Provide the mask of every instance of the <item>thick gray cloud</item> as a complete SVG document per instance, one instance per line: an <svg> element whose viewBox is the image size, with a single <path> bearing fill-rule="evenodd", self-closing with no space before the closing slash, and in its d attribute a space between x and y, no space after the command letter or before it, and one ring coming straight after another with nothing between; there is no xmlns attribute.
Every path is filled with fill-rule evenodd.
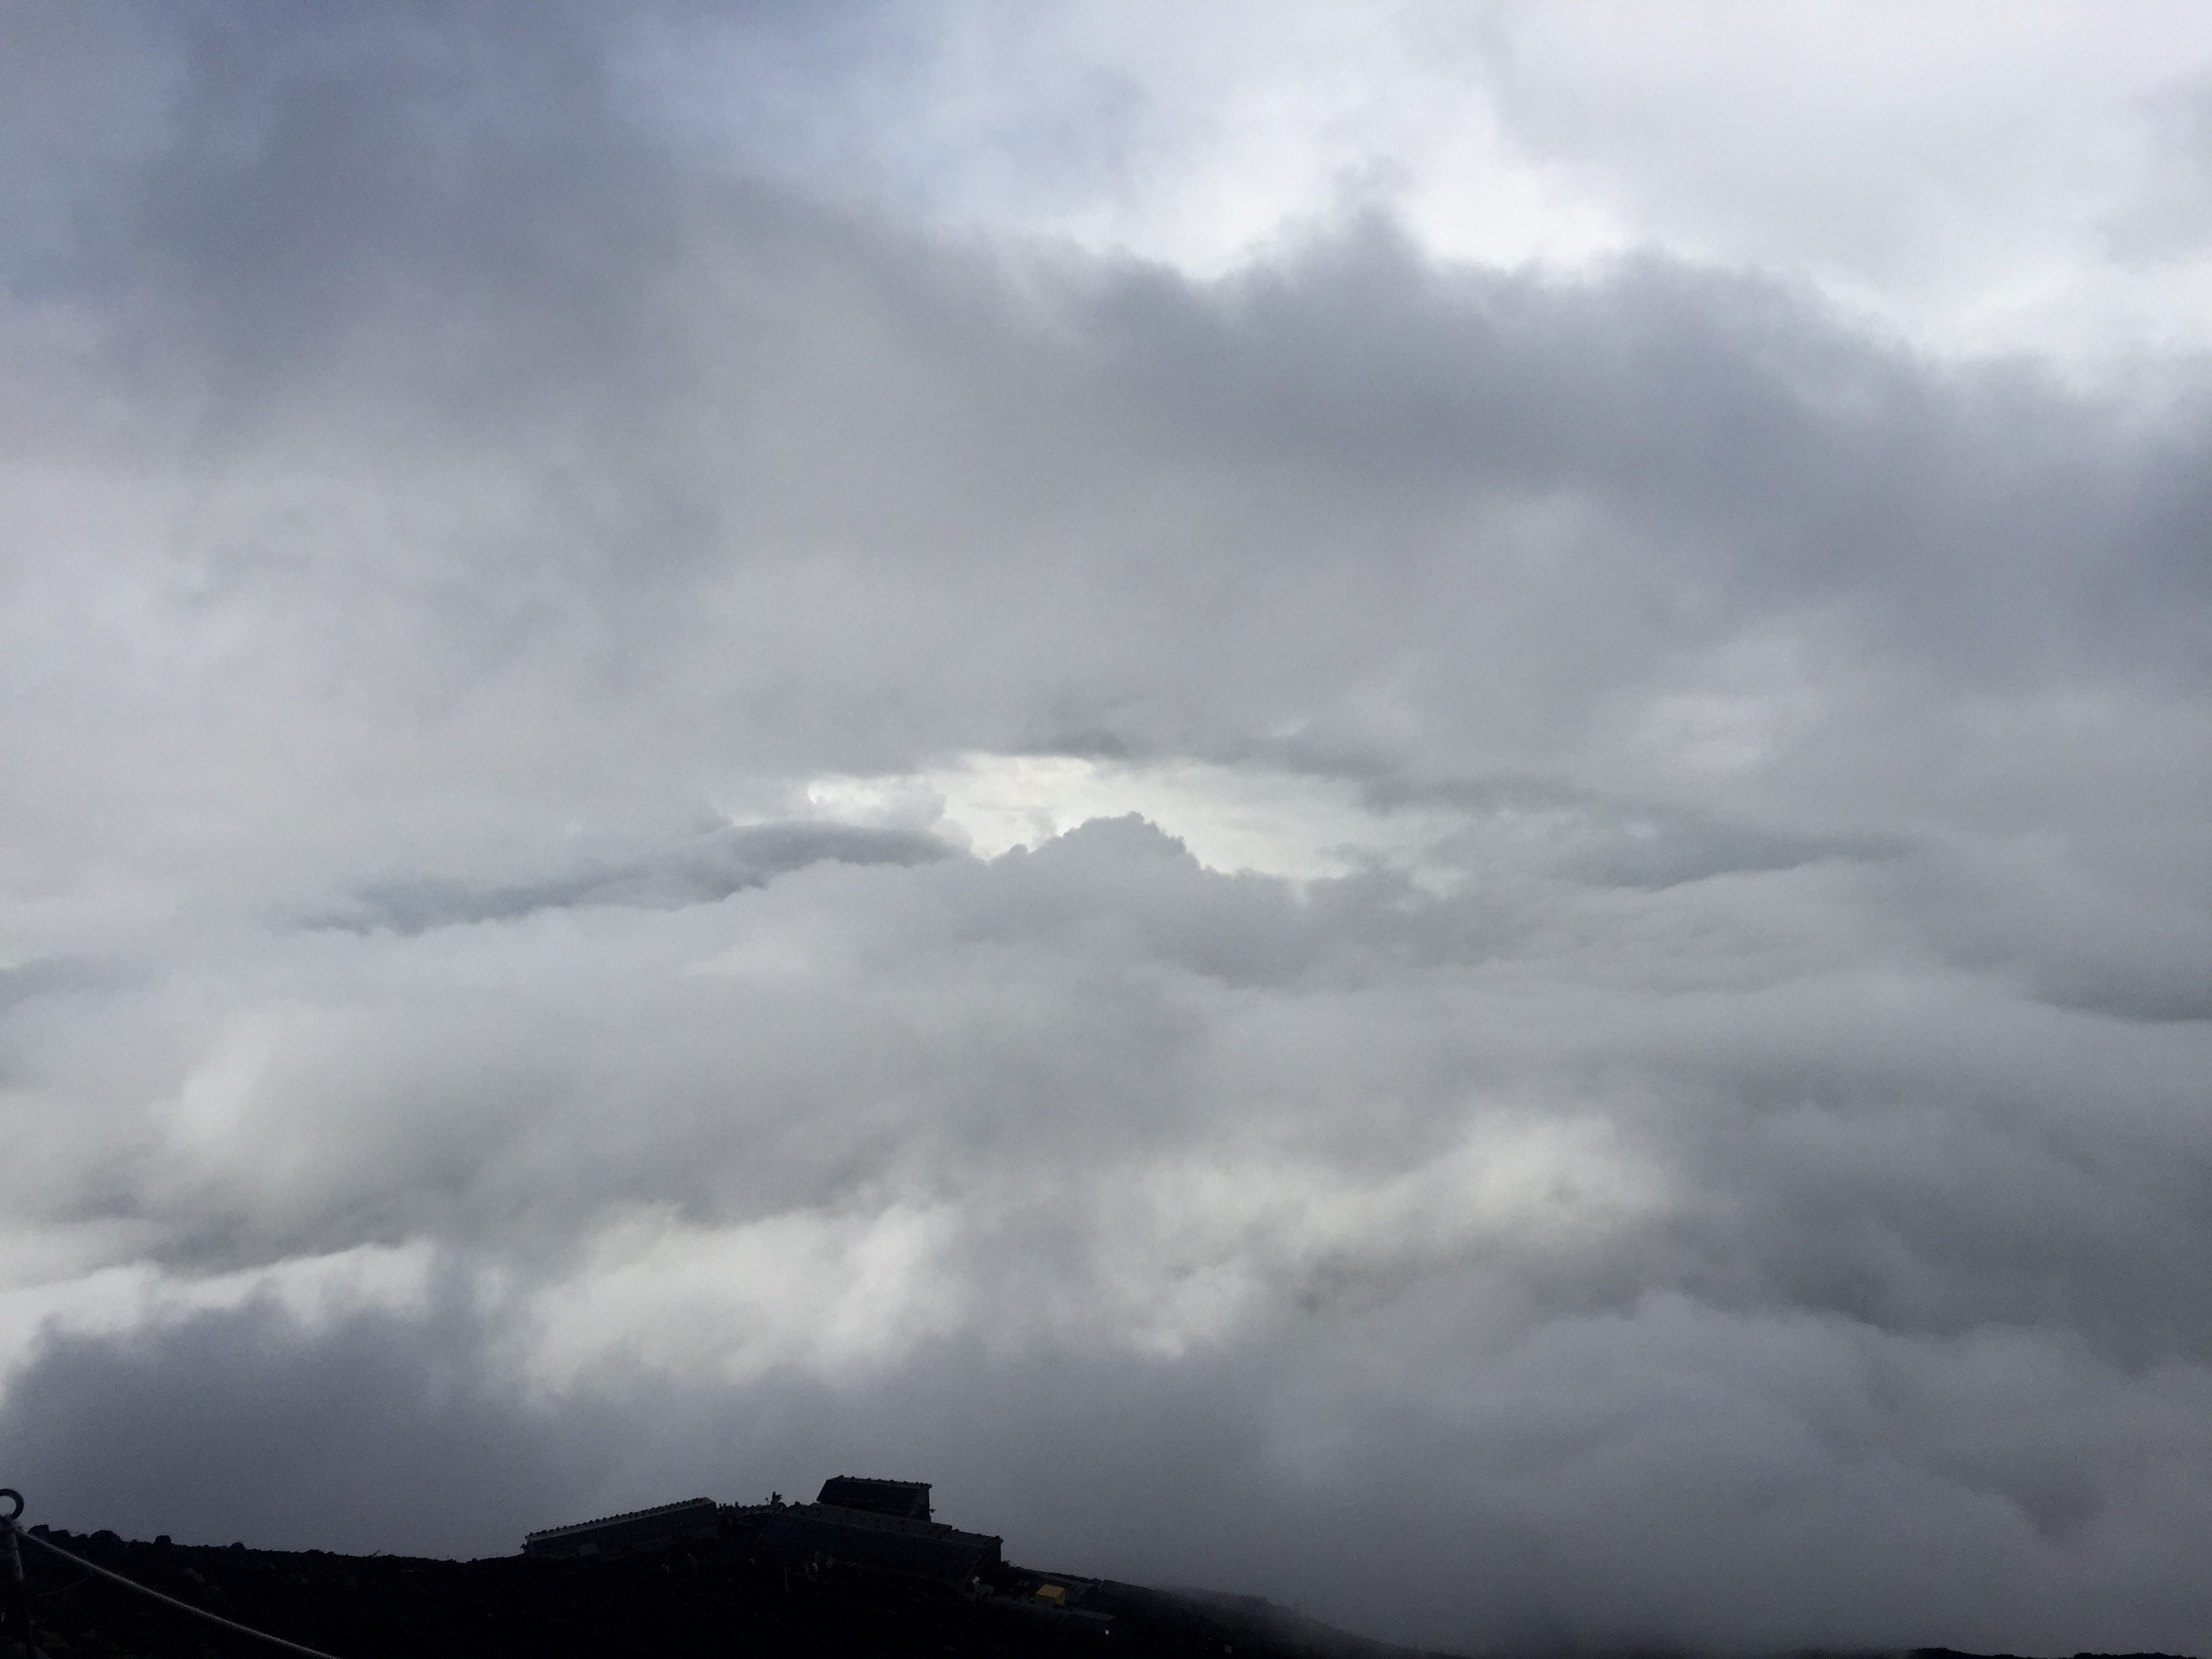
<svg viewBox="0 0 2212 1659"><path fill-rule="evenodd" d="M289 11L26 10L0 74L52 113L11 126L0 422L4 422L0 1052L9 1477L63 1522L328 1547L501 1550L523 1525L704 1490L738 1496L862 1466L921 1475L1024 1559L1269 1592L1376 1630L1461 1644L2186 1648L2211 1610L2195 1568L2212 1535L2212 1111L2207 398L2198 367L2167 363L2154 398L2072 386L2033 360L1934 360L1865 331L1790 280L1649 254L1575 274L1441 264L1383 217L1355 214L1217 281L1008 237L945 237L859 197L807 191L641 108L599 15Z"/></svg>
<svg viewBox="0 0 2212 1659"><path fill-rule="evenodd" d="M942 843L916 831L832 823L796 823L717 827L657 850L649 857L586 863L539 884L488 886L426 878L372 887L359 894L357 908L332 919L335 925L369 928L382 926L412 933L436 927L525 915L540 910L587 905L617 905L669 908L710 902L824 860L856 864L915 864L945 855Z"/></svg>

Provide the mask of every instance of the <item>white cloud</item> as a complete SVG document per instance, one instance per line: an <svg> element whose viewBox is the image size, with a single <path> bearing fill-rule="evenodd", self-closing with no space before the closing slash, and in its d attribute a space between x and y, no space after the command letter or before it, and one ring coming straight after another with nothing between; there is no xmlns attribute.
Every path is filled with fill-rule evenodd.
<svg viewBox="0 0 2212 1659"><path fill-rule="evenodd" d="M202 1274L178 1272L143 1255L133 1260L129 1239L111 1239L65 1266L55 1257L56 1239L52 1231L27 1229L9 1243L5 1257L16 1281L0 1291L0 1373L14 1376L54 1340L104 1336L143 1338L213 1313L263 1305L276 1309L311 1336L370 1310L419 1317L428 1308L436 1250L427 1240L393 1247L360 1245L324 1255L302 1255L228 1273ZM102 1256L123 1258L118 1264L85 1267Z"/></svg>
<svg viewBox="0 0 2212 1659"><path fill-rule="evenodd" d="M398 14L175 33L160 13L38 14L84 51L0 33L9 85L80 64L76 97L135 99L131 141L34 145L40 237L3 255L0 512L0 1335L9 1435L44 1483L152 1528L204 1484L174 1448L228 1447L226 1525L319 1546L337 1491L358 1547L509 1548L512 1526L876 1455L974 1492L1064 1559L1296 1592L1434 1641L2054 1648L2182 1645L2204 1622L2209 1127L2205 401L2182 297L2202 226L2146 240L2141 204L2189 200L2200 46L2117 12L1742 11L1734 32L1618 11L1264 9L1174 19L1139 8L697 15ZM1978 366L1899 347L2042 337L2049 352ZM335 1410L371 1451L294 1451ZM602 80L633 27L663 45ZM2142 351L2163 384L2103 373ZM452 1501L408 1500L407 1462Z"/></svg>
<svg viewBox="0 0 2212 1659"><path fill-rule="evenodd" d="M2209 252L2200 236L2146 263L2114 242L2193 161L2170 111L2212 76L2212 32L2192 9L2157 4L1924 8L1900 4L1708 7L1273 3L1213 6L1198 19L1169 6L1077 4L1016 14L907 9L871 45L864 31L809 56L787 39L734 26L719 52L647 31L631 58L640 104L676 109L760 161L852 190L879 190L944 223L1054 236L1212 276L1277 252L1351 209L1387 210L1439 258L1567 272L1653 248L1703 263L1782 273L1944 354L2026 352L2089 374L2212 343L2193 301ZM801 64L805 101L768 77Z"/></svg>
<svg viewBox="0 0 2212 1659"><path fill-rule="evenodd" d="M599 1230L574 1274L534 1291L522 1316L531 1337L520 1363L533 1390L556 1395L585 1385L615 1390L635 1384L636 1373L745 1384L780 1368L797 1368L836 1382L855 1370L880 1371L899 1362L917 1341L958 1327L965 1310L940 1259L957 1220L950 1207L920 1208L896 1201L872 1213L789 1213L724 1228L687 1225L664 1210L625 1217Z"/></svg>
<svg viewBox="0 0 2212 1659"><path fill-rule="evenodd" d="M803 790L808 807L837 821L873 825L896 823L941 831L981 859L1038 846L1093 819L1133 815L1164 826L1206 868L1232 874L1249 872L1304 882L1346 873L1370 863L1414 864L1425 847L1457 824L1457 816L1427 811L1382 811L1365 803L1354 783L1271 769L1183 762L1165 764L1103 761L1077 756L971 754L924 773L877 778L831 777L811 781Z"/></svg>

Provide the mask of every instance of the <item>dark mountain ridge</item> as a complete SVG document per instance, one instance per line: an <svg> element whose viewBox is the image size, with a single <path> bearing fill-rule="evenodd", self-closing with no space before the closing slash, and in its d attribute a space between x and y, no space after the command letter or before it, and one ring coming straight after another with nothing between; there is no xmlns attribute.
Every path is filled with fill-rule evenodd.
<svg viewBox="0 0 2212 1659"><path fill-rule="evenodd" d="M1233 1655L1243 1659L1414 1659L1413 1652L1341 1633L1257 1600L1160 1590L999 1563L959 1584L837 1560L823 1552L799 1557L760 1549L757 1531L741 1530L611 1559L513 1556L465 1561L126 1541L109 1531L78 1535L39 1528L33 1534L79 1558L224 1618L344 1659L647 1659L730 1655L827 1659L886 1654L1015 1656L1094 1650L1114 1655ZM164 1606L27 1543L22 1550L36 1644L52 1659L264 1659L283 1650Z"/></svg>
<svg viewBox="0 0 2212 1659"><path fill-rule="evenodd" d="M763 1523L739 1522L713 1535L611 1559L514 1555L467 1561L173 1545L33 1527L33 1538L223 1618L345 1659L720 1659L733 1652L756 1656L1019 1656L1079 1652L1241 1659L1421 1659L1416 1651L1351 1635L1257 1598L1198 1590L1152 1589L994 1562L961 1583L763 1547ZM265 1659L284 1650L145 1598L27 1541L21 1549L35 1643L52 1659ZM1968 1659L1945 1649L1857 1659ZM766 1504L735 1514L773 1516Z"/></svg>

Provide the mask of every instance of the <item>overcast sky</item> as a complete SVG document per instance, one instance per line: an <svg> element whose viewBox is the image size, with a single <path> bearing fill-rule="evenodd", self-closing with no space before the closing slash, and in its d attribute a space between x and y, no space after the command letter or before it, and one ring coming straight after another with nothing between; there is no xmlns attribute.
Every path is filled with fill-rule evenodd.
<svg viewBox="0 0 2212 1659"><path fill-rule="evenodd" d="M540 5L23 4L0 14L0 1470L54 1524L279 1547L499 1553L528 1528L699 1493L751 1500L845 1473L935 1480L939 1514L1042 1565L1263 1593L1369 1632L1485 1647L2207 1649L2212 1585L2212 11L2198 5Z"/></svg>

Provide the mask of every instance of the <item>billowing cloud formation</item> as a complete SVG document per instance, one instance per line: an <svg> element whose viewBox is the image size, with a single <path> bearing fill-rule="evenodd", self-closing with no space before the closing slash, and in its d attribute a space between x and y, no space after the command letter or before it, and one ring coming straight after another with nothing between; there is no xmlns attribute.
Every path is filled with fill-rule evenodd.
<svg viewBox="0 0 2212 1659"><path fill-rule="evenodd" d="M2200 368L2166 363L2151 396L2072 389L2029 361L1935 360L1860 331L1790 283L1651 255L1570 276L1440 263L1382 216L1357 215L1217 279L1000 236L949 240L886 211L771 182L635 105L581 21L31 9L8 25L20 122L4 310L6 975L0 984L10 1474L56 1521L330 1547L503 1550L522 1527L690 1492L791 1491L842 1466L921 1475L1023 1558L1267 1591L1373 1629L1457 1643L2187 1647L2212 1612L2198 1568L2212 1537L2211 916L2202 810L2212 736L2212 456Z"/></svg>

